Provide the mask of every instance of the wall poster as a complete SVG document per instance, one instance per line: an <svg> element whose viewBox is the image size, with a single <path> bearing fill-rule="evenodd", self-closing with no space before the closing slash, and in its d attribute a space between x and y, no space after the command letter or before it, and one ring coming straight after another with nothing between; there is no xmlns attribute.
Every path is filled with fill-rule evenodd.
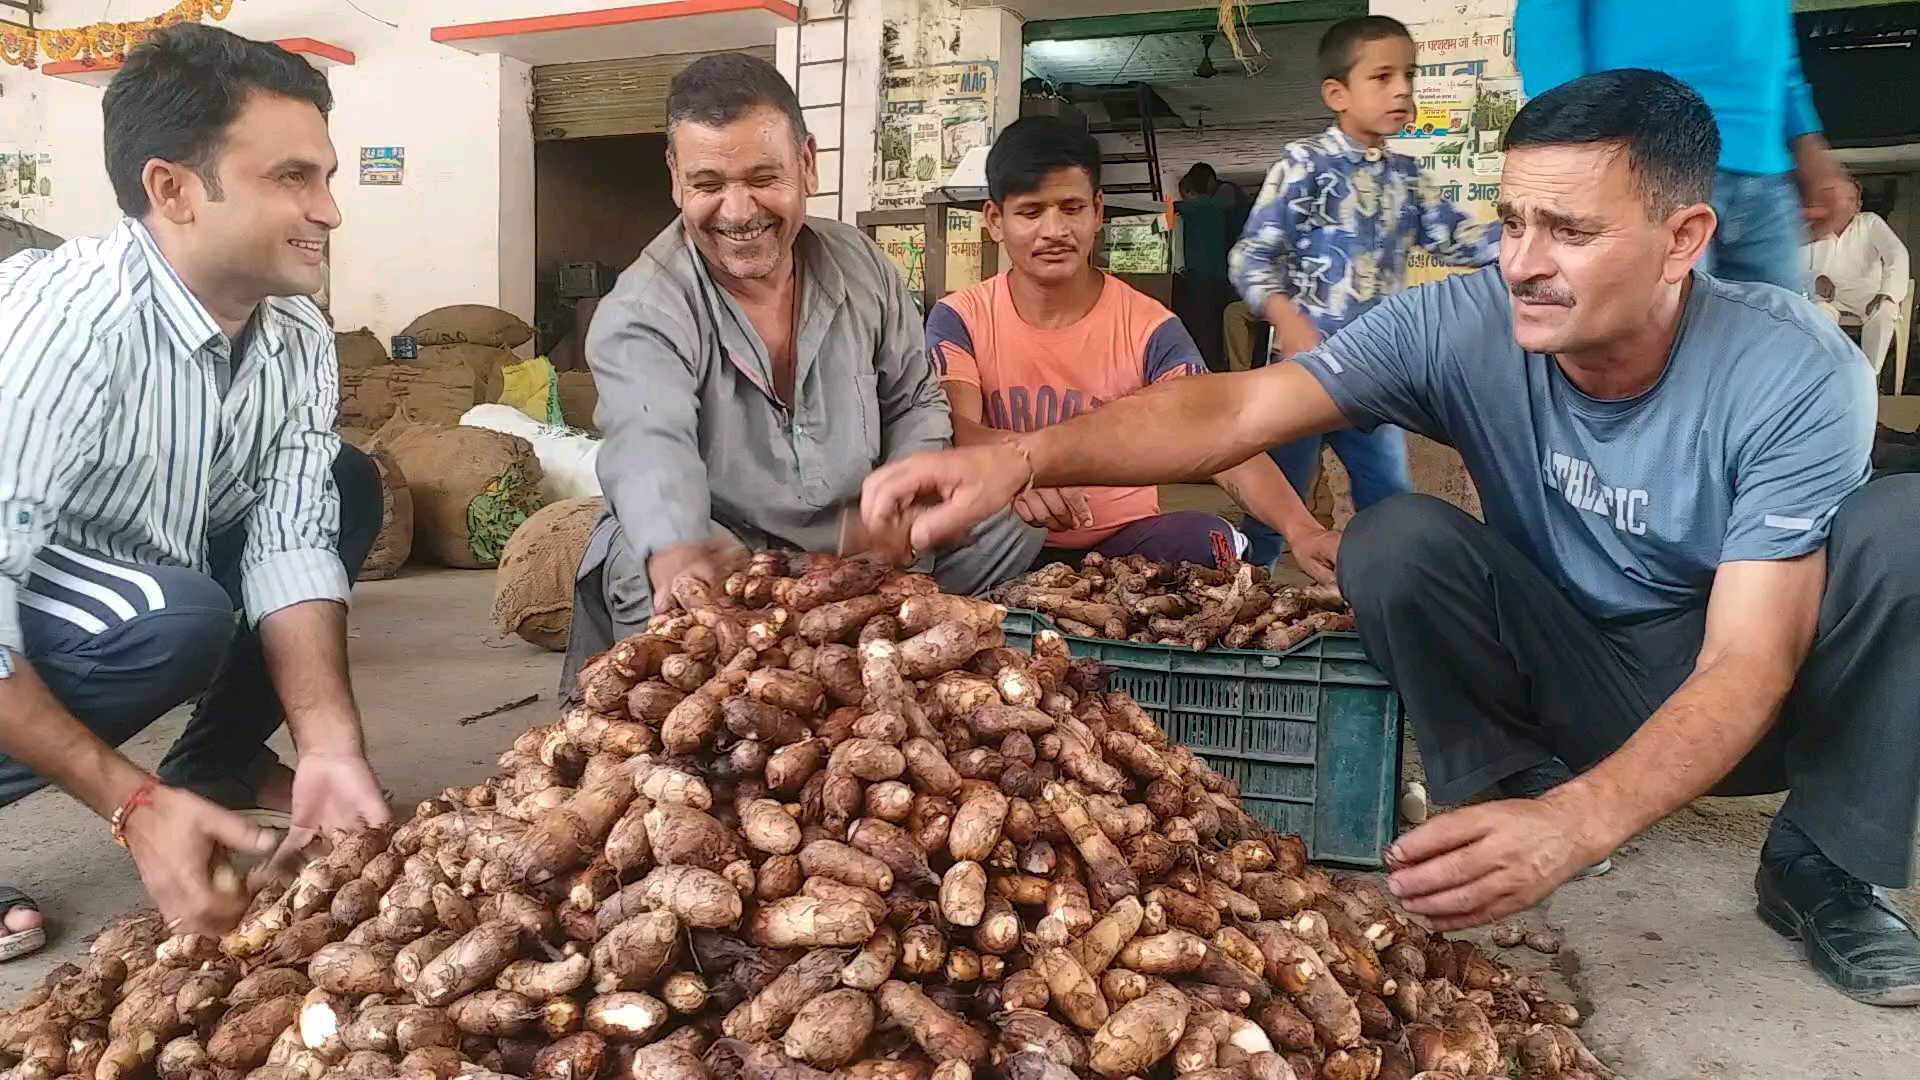
<svg viewBox="0 0 1920 1080"><path fill-rule="evenodd" d="M1493 222L1500 189L1504 133L1524 101L1515 61L1511 18L1487 17L1410 25L1416 44L1416 117L1402 136L1388 141L1393 151L1417 158L1424 174L1439 186L1442 196L1458 204L1479 222ZM1419 284L1440 279L1458 269L1440 265L1422 250L1410 253L1408 284Z"/></svg>
<svg viewBox="0 0 1920 1080"><path fill-rule="evenodd" d="M55 189L53 154L8 144L0 144L0 214L41 227L46 228Z"/></svg>
<svg viewBox="0 0 1920 1080"><path fill-rule="evenodd" d="M946 177L970 148L989 144L996 128L997 61L938 64L898 70L883 76L872 205L877 210L913 208L921 205L923 196Z"/></svg>

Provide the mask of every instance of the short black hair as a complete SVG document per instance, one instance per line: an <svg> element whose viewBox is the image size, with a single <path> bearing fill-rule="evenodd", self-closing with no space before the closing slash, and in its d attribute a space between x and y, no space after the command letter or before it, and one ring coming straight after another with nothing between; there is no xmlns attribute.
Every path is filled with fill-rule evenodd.
<svg viewBox="0 0 1920 1080"><path fill-rule="evenodd" d="M332 109L333 99L325 76L301 58L272 43L254 41L215 27L187 22L161 29L131 49L106 91L103 102L105 163L120 208L128 217L143 217L151 207L142 179L147 162L157 159L191 167L203 179L211 199L223 198L216 165L226 132L253 93L267 93L310 103L324 115Z"/></svg>
<svg viewBox="0 0 1920 1080"><path fill-rule="evenodd" d="M996 202L1038 189L1047 175L1061 168L1080 168L1085 172L1093 189L1098 192L1101 182L1102 150L1096 139L1083 127L1057 117L1040 115L1022 118L1009 125L994 142L989 152L986 165L989 198Z"/></svg>
<svg viewBox="0 0 1920 1080"><path fill-rule="evenodd" d="M1218 183L1217 173L1209 163L1197 162L1182 176L1178 186L1181 192L1191 192L1205 194Z"/></svg>
<svg viewBox="0 0 1920 1080"><path fill-rule="evenodd" d="M1408 28L1396 19L1378 14L1342 19L1324 31L1317 50L1317 59L1323 81L1330 79L1345 82L1356 62L1359 49L1369 42L1391 38L1402 38L1410 42L1414 40Z"/></svg>
<svg viewBox="0 0 1920 1080"><path fill-rule="evenodd" d="M670 82L667 104L667 131L670 152L672 132L682 123L688 121L717 128L734 122L756 107L771 106L786 115L796 142L804 144L809 134L795 90L773 64L750 54L729 52L706 55L683 68Z"/></svg>
<svg viewBox="0 0 1920 1080"><path fill-rule="evenodd" d="M1554 88L1530 100L1516 115L1503 137L1506 151L1542 146L1611 144L1624 148L1631 174L1644 196L1650 215L1658 221L1682 206L1710 201L1722 142L1711 110L1694 90L1669 74L1645 69L1616 69L1584 76Z"/></svg>

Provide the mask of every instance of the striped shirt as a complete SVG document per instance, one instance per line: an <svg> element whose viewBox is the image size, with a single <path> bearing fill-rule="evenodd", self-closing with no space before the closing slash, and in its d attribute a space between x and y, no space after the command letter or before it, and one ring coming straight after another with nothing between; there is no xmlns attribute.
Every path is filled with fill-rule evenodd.
<svg viewBox="0 0 1920 1080"><path fill-rule="evenodd" d="M209 537L238 525L248 531L240 562L242 601L253 622L292 604L319 599L347 602L350 585L337 552L340 507L330 470L341 443L332 430L338 405L337 358L332 334L307 298L270 298L258 307L236 364L227 337L170 266L145 226L129 218L105 237L77 239L53 251L25 251L0 264L0 646L24 651L17 606L31 599L21 590L48 544L128 561L207 571Z"/></svg>

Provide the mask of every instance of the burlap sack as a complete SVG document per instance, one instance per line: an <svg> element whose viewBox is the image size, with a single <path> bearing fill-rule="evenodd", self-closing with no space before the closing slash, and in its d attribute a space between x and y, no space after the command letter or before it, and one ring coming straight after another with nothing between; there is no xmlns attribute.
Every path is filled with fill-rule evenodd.
<svg viewBox="0 0 1920 1080"><path fill-rule="evenodd" d="M342 426L377 428L393 417L397 404L393 380L397 367L389 364L369 368L340 370L341 394L337 423Z"/></svg>
<svg viewBox="0 0 1920 1080"><path fill-rule="evenodd" d="M376 449L369 452L379 472L382 484L382 528L357 580L366 581L391 578L409 558L414 541L414 509L412 495L404 473L388 452Z"/></svg>
<svg viewBox="0 0 1920 1080"><path fill-rule="evenodd" d="M414 337L420 346L470 343L494 347L514 348L524 343L533 337L533 329L513 314L493 307L472 304L443 307L427 313L414 320L401 334Z"/></svg>
<svg viewBox="0 0 1920 1080"><path fill-rule="evenodd" d="M470 344L451 344L420 348L417 364L423 367L463 367L472 374L472 399L468 405L498 402L504 388L504 367L521 361L509 349Z"/></svg>
<svg viewBox="0 0 1920 1080"><path fill-rule="evenodd" d="M590 373L581 371L560 372L557 378L557 390L564 419L568 426L588 431L595 431L595 412L597 405L597 388Z"/></svg>
<svg viewBox="0 0 1920 1080"><path fill-rule="evenodd" d="M494 624L504 633L514 633L531 643L552 651L564 651L568 641L574 579L590 533L605 507L603 497L581 497L553 503L527 519L509 540L498 567L492 613Z"/></svg>
<svg viewBox="0 0 1920 1080"><path fill-rule="evenodd" d="M335 430L337 434L346 444L366 452L376 433L376 429L363 426L339 425Z"/></svg>
<svg viewBox="0 0 1920 1080"><path fill-rule="evenodd" d="M342 371L369 368L389 363L388 353L378 336L368 329L364 328L348 333L335 333L339 366Z"/></svg>
<svg viewBox="0 0 1920 1080"><path fill-rule="evenodd" d="M539 489L543 473L530 443L521 438L479 428L417 424L398 416L377 434L372 445L390 453L409 483L414 509L414 550L419 559L450 567L483 569L495 567L513 532L543 504Z"/></svg>
<svg viewBox="0 0 1920 1080"><path fill-rule="evenodd" d="M436 363L425 365L393 365L390 369L391 394L395 404L388 415L416 423L442 425L456 424L475 402L474 375L464 363Z"/></svg>

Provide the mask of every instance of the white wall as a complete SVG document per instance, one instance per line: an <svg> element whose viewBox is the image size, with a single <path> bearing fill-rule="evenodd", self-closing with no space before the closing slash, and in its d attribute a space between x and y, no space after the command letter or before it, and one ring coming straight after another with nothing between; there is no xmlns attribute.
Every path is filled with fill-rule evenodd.
<svg viewBox="0 0 1920 1080"><path fill-rule="evenodd" d="M337 323L390 336L425 310L447 303L488 302L532 319L534 227L529 68L512 59L470 54L430 41L431 27L610 7L609 0L357 0L365 15L339 0L247 0L218 25L253 38L308 36L350 49L358 61L329 74L337 102L330 123L342 170L333 187L344 219L332 242L332 306ZM900 57L913 65L978 59L999 61L999 124L1017 118L1021 16L1007 8L957 8L946 0L847 0L843 145L837 157L842 195L837 210L846 221L870 206L883 33L890 22L900 31ZM0 140L55 154L57 192L44 225L64 237L103 232L119 218L101 162L100 101L103 90L0 65ZM169 0L58 0L42 21L55 26L151 16L169 7ZM405 146L406 181L398 187L363 187L358 183L357 154L365 146ZM780 66L791 75L798 48L794 31L781 31ZM805 0L810 17L832 15L833 0Z"/></svg>
<svg viewBox="0 0 1920 1080"><path fill-rule="evenodd" d="M331 80L337 100L331 125L342 168L334 186L344 222L332 240L332 305L337 326L370 326L383 337L396 333L420 313L450 303L486 303L532 318L533 207L530 121L525 110L525 66L493 55L471 55L415 39L364 54L352 68L335 69ZM356 162L362 146L403 146L406 151L404 184L396 186L362 186ZM507 122L518 85L518 125Z"/></svg>
<svg viewBox="0 0 1920 1080"><path fill-rule="evenodd" d="M0 62L0 144L14 144L25 150L53 154L55 194L45 216L35 223L63 238L103 231L119 217L103 166L101 90L48 77Z"/></svg>
<svg viewBox="0 0 1920 1080"><path fill-rule="evenodd" d="M345 220L332 241L332 301L336 322L344 328L366 325L385 337L436 305L466 302L495 304L531 320L533 309L534 215L529 68L515 60L466 53L431 41L433 26L589 10L611 6L608 0L356 0L371 17L338 0L251 0L238 4L219 26L256 39L309 36L352 50L358 62L329 74L337 103L330 123L342 170L333 187ZM66 237L106 231L119 217L102 164L100 106L103 90L0 64L0 142L54 153L57 189L44 227ZM171 0L55 0L40 21L49 26L78 26L103 18L137 19L165 11ZM361 187L356 162L361 146L405 146L406 181L399 187Z"/></svg>

